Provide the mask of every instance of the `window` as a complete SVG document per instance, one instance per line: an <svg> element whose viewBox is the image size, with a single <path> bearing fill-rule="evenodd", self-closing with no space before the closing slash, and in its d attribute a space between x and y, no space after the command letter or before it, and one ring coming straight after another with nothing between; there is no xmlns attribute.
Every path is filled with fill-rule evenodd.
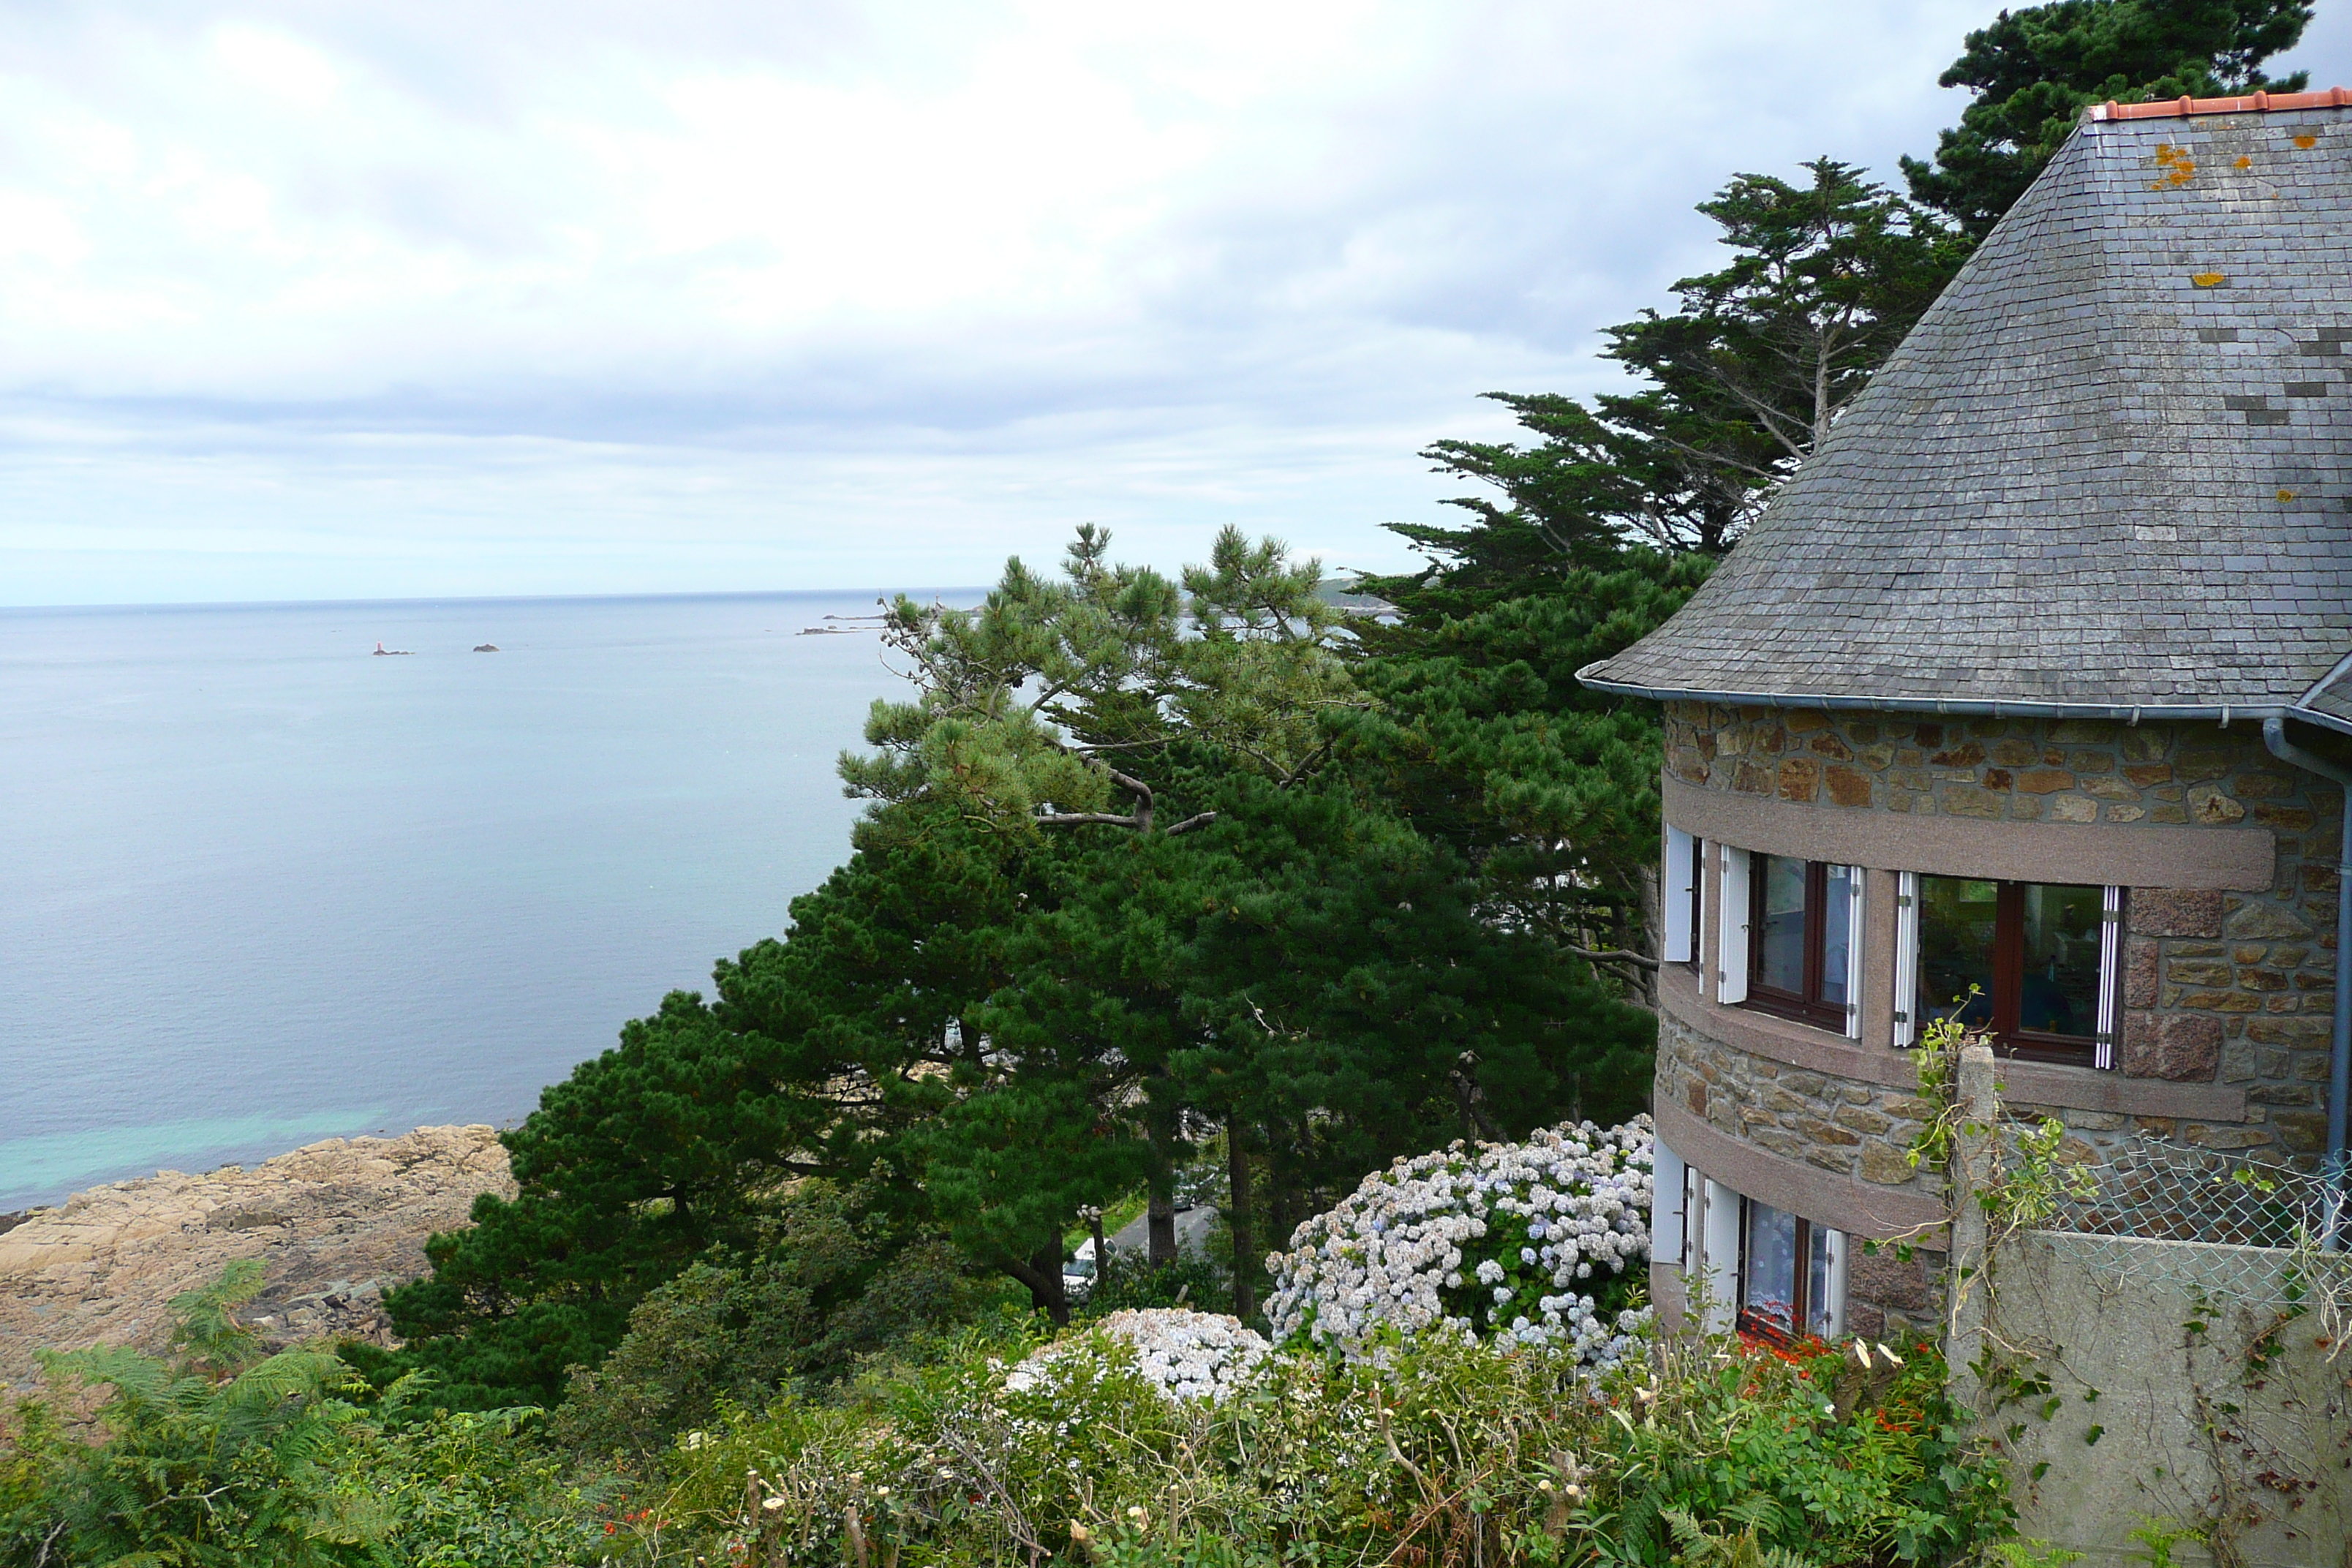
<svg viewBox="0 0 2352 1568"><path fill-rule="evenodd" d="M1747 1005L1847 1033L1852 1012L1860 877L1855 868L1758 853L1749 855Z"/></svg>
<svg viewBox="0 0 2352 1568"><path fill-rule="evenodd" d="M1827 1339L1841 1331L1843 1313L1843 1239L1842 1234L1749 1197L1744 1201L1738 1328L1771 1338L1792 1338L1801 1334Z"/></svg>
<svg viewBox="0 0 2352 1568"><path fill-rule="evenodd" d="M2120 927L2121 889L1921 876L1917 879L1917 1013L1922 1020L1957 1016L1969 1028L1988 1031L2003 1054L2048 1060L2112 1066L2116 935Z"/></svg>

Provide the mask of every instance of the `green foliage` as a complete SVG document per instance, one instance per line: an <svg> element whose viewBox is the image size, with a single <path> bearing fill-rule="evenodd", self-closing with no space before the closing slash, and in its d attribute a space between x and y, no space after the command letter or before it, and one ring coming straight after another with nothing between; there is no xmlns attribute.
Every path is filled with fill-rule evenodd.
<svg viewBox="0 0 2352 1568"><path fill-rule="evenodd" d="M1476 520L1470 528L1389 523L1432 563L1418 574L1365 577L1361 589L1400 605L1414 626L1473 615L1513 599L1581 593L1580 574L1641 567L1626 545L1719 557L1786 475L1811 451L1966 258L1970 242L1935 216L1876 184L1853 167L1823 157L1805 164L1803 181L1740 174L1697 209L1715 221L1733 256L1726 267L1676 281L1677 308L1605 329L1607 353L1643 379L1638 390L1580 402L1562 395L1493 394L1537 439L1529 444L1439 441L1423 452L1439 469L1500 491L1453 500Z"/></svg>
<svg viewBox="0 0 2352 1568"><path fill-rule="evenodd" d="M1045 583L1015 563L979 612L898 607L895 644L915 675L914 700L876 710L877 756L844 764L851 787L874 798L849 863L792 908L792 930L716 968L714 999L674 993L506 1136L520 1192L479 1201L473 1228L433 1240L434 1276L389 1295L407 1364L436 1372L435 1398L460 1408L557 1402L574 1366L594 1371L623 1340L638 1303L700 1259L723 1271L757 1257L793 1182L810 1175L857 1185L875 1221L908 1243L929 1237L1026 1287L1034 1307L1062 1319L1062 1236L1076 1212L1144 1187L1166 1193L1203 1124L1223 1128L1253 1173L1231 1215L1244 1310L1263 1246L1380 1163L1460 1132L1515 1132L1577 1109L1631 1110L1645 1085L1651 1021L1511 918L1468 845L1420 830L1391 798L1394 780L1334 727L1364 706L1334 613L1316 594L1320 569L1227 531L1181 585L1107 559L1107 535L1087 531L1073 547L1064 582ZM1538 802L1545 737L1522 732L1494 761L1528 771L1507 807L1547 832L1601 802L1591 792ZM677 1416L675 1398L627 1376L628 1400L654 1415L608 1428L633 1444ZM1643 791L1639 751L1619 746L1619 782Z"/></svg>
<svg viewBox="0 0 2352 1568"><path fill-rule="evenodd" d="M2194 1527L2182 1527L2174 1520L2143 1516L2143 1524L2128 1532L2133 1539L2141 1543L2143 1550L2134 1553L2135 1558L2148 1564L2150 1568L2174 1568L2173 1548L2184 1541L2200 1543L2206 1539L2206 1532Z"/></svg>
<svg viewBox="0 0 2352 1568"><path fill-rule="evenodd" d="M1604 947L1655 951L1643 924L1645 882L1655 875L1660 738L1653 707L1596 693L1576 682L1576 670L1621 651L1664 622L1706 577L1705 557L1633 552L1616 571L1578 570L1540 593L1458 616L1431 616L1416 595L1407 595L1408 623L1375 637L1359 679L1379 705L1339 720L1350 763L1370 777L1421 834L1447 845L1477 870L1477 900L1497 925L1540 938L1561 964L1596 934ZM1598 1092L1584 1114L1611 1118L1628 1108ZM1462 563L1474 579L1486 565L1474 550ZM1433 590L1441 604L1450 599L1450 573Z"/></svg>
<svg viewBox="0 0 2352 1568"><path fill-rule="evenodd" d="M53 1568L109 1564L122 1568L310 1568L360 1563L437 1568L566 1563L591 1541L579 1495L561 1487L556 1468L528 1438L529 1412L409 1420L413 1380L363 1407L368 1388L332 1355L302 1349L265 1355L233 1311L261 1288L258 1262L232 1263L219 1281L174 1300L174 1356L165 1361L115 1348L43 1357L60 1390L105 1391L94 1411L95 1433L68 1428L52 1403L27 1401L19 1406L13 1433L0 1433L0 1565Z"/></svg>
<svg viewBox="0 0 2352 1568"><path fill-rule="evenodd" d="M971 1279L959 1253L940 1241L908 1241L861 1203L865 1194L814 1180L789 1194L750 1258L699 1260L636 1304L619 1346L594 1369L574 1368L563 1404L551 1414L549 1434L555 1444L589 1458L616 1458L639 1469L682 1431L709 1422L725 1401L758 1408L788 1381L817 1384L844 1375L858 1359L908 1336L955 1328L995 1306L997 1296Z"/></svg>
<svg viewBox="0 0 2352 1568"><path fill-rule="evenodd" d="M1173 1259L1155 1267L1140 1256L1114 1253L1097 1273L1085 1301L1081 1319L1095 1319L1118 1310L1183 1307L1198 1310L1215 1310L1230 1291L1230 1272L1200 1255L1183 1250Z"/></svg>
<svg viewBox="0 0 2352 1568"><path fill-rule="evenodd" d="M1600 962L1613 988L1646 996L1656 931L1658 731L1650 704L1594 693L1575 682L1576 670L1623 650L1677 611L1780 481L1812 450L1966 258L1967 243L1947 225L1834 160L1815 160L1798 182L1743 174L1702 205L1733 254L1726 267L1676 282L1677 307L1609 329L1609 354L1645 378L1640 391L1593 399L1497 395L1536 439L1526 444L1442 441L1424 451L1441 468L1500 492L1456 499L1473 525L1392 524L1428 561L1419 573L1364 578L1360 587L1398 607L1397 624L1360 628L1357 683L1370 702L1332 715L1346 762L1373 779L1418 833L1443 840L1478 870L1481 904L1496 926L1540 937L1553 964ZM1630 1109L1604 1088L1582 1113L1608 1117Z"/></svg>
<svg viewBox="0 0 2352 1568"><path fill-rule="evenodd" d="M327 1459L352 1409L337 1398L354 1380L333 1355L298 1350L264 1356L232 1311L261 1289L261 1265L249 1259L231 1266L218 1282L173 1300L178 1355L167 1362L122 1349L100 1348L40 1357L51 1378L106 1392L94 1415L106 1441L85 1447L42 1406L25 1406L11 1468L23 1499L2 1535L29 1560L42 1551L61 1562L265 1564L300 1568L345 1561L384 1532L388 1521L371 1500L339 1494Z"/></svg>
<svg viewBox="0 0 2352 1568"><path fill-rule="evenodd" d="M2018 199L2074 128L2084 106L2106 100L2131 102L2305 89L2307 72L2273 79L2261 71L2262 63L2296 44L2314 13L2308 0L2059 0L2001 14L1992 25L1968 34L1964 52L1939 79L1941 86L1970 88L1975 95L1958 127L1942 132L1932 163L1906 158L1902 163L1915 199L1958 220L1969 234L1980 239Z"/></svg>
<svg viewBox="0 0 2352 1568"><path fill-rule="evenodd" d="M350 1498L368 1498L393 1522L373 1549L373 1563L421 1568L551 1568L588 1562L606 1538L596 1516L605 1489L569 1485L562 1459L541 1444L536 1412L515 1410L483 1413L431 1412L417 1419L353 1421L335 1458L339 1489Z"/></svg>
<svg viewBox="0 0 2352 1568"><path fill-rule="evenodd" d="M1710 475L1726 496L1743 485L1752 501L1809 456L1963 263L1970 245L1941 219L1868 180L1861 169L1824 157L1804 164L1804 182L1743 173L1696 209L1717 222L1734 258L1722 268L1675 282L1679 306L1672 316L1646 310L1638 321L1610 329L1610 356L1650 376L1656 390L1632 399L1600 399L1604 416L1682 456L1696 479ZM1699 548L1721 549L1724 529L1686 531ZM1661 545L1679 542L1676 531L1654 523L1644 531Z"/></svg>
<svg viewBox="0 0 2352 1568"><path fill-rule="evenodd" d="M1198 813L1170 813L1145 764L1181 741L1214 752L1223 763L1287 782L1312 767L1321 752L1320 714L1354 700L1338 646L1340 614L1321 598L1319 562L1292 562L1279 541L1251 542L1231 527L1215 538L1209 565L1186 568L1180 587L1151 569L1110 563L1108 531L1080 527L1058 584L1038 576L1015 558L980 607L967 612L899 598L890 608L884 635L916 689L911 701L875 703L866 732L879 756L844 754L838 764L849 794L885 802L940 801L1010 828L1090 825L1181 832Z"/></svg>
<svg viewBox="0 0 2352 1568"><path fill-rule="evenodd" d="M1021 847L953 818L910 821L904 812L865 835L865 845L819 889L793 901L793 930L717 966L715 1001L673 993L654 1017L627 1025L618 1047L579 1066L504 1142L511 1152L519 1195L478 1199L470 1228L436 1237L427 1247L435 1275L388 1293L386 1306L409 1343L408 1363L436 1371L439 1399L470 1407L557 1402L571 1365L593 1366L622 1338L636 1301L715 1247L753 1253L787 1184L807 1173L877 1184L871 1203L914 1224L922 1200L907 1173L902 1139L951 1097L944 1076L974 1049L965 1016L1006 980L1001 924L1022 908L1031 880Z"/></svg>
<svg viewBox="0 0 2352 1568"><path fill-rule="evenodd" d="M1726 1344L1669 1354L1662 1376L1631 1371L1592 1390L1565 1357L1433 1341L1397 1343L1377 1365L1278 1353L1254 1384L1220 1405L1170 1403L1136 1373L1122 1347L1100 1341L1062 1353L1022 1393L1004 1390L1005 1364L1024 1345L975 1340L940 1358L870 1372L845 1404L786 1403L698 1436L672 1456L671 1539L773 1563L890 1561L940 1565L1031 1560L1205 1565L1312 1562L1641 1563L1801 1561L1809 1564L1960 1563L2007 1534L2011 1512L1998 1469L1958 1436L1932 1350L1866 1375L1830 1352L1788 1358Z"/></svg>

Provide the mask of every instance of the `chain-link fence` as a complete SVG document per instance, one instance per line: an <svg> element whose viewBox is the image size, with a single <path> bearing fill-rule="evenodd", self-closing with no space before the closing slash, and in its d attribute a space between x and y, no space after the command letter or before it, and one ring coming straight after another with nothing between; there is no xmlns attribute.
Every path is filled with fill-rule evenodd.
<svg viewBox="0 0 2352 1568"><path fill-rule="evenodd" d="M2086 1179L2042 1228L2058 1251L2202 1293L2217 1302L2280 1309L2344 1302L2352 1293L2352 1214L2342 1187L2315 1173L2246 1154L2143 1140L2104 1164L2077 1167ZM2105 1244L2105 1237L2179 1244L2160 1247L2120 1247Z"/></svg>

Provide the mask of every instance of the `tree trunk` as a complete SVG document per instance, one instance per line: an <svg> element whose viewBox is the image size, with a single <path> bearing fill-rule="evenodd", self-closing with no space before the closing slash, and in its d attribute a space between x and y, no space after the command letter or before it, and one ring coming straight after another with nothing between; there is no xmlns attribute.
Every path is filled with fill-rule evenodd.
<svg viewBox="0 0 2352 1568"><path fill-rule="evenodd" d="M1156 1269L1174 1262L1177 1250L1176 1212L1171 1184L1166 1187L1155 1184L1149 1194L1147 1213L1148 1260L1150 1267Z"/></svg>
<svg viewBox="0 0 2352 1568"><path fill-rule="evenodd" d="M1271 1250L1286 1248L1296 1226L1293 1215L1297 1183L1296 1162L1286 1155L1292 1144L1287 1127L1283 1138L1270 1139L1267 1152L1268 1190L1265 1194L1265 1229Z"/></svg>
<svg viewBox="0 0 2352 1568"><path fill-rule="evenodd" d="M1485 1091L1475 1079L1475 1072L1479 1061L1475 1054L1465 1051L1448 1074L1464 1121L1465 1136L1474 1142L1507 1142L1505 1132L1486 1110Z"/></svg>
<svg viewBox="0 0 2352 1568"><path fill-rule="evenodd" d="M1246 1153L1243 1121L1237 1116L1227 1121L1230 1196L1228 1217L1234 1242L1234 1314L1245 1321L1255 1314L1255 1278L1257 1263L1252 1217L1250 1171Z"/></svg>
<svg viewBox="0 0 2352 1568"><path fill-rule="evenodd" d="M1061 1241L1057 1236L1027 1260L1008 1265L1004 1270L1029 1289L1034 1310L1045 1311L1056 1325L1066 1325L1071 1313L1063 1286Z"/></svg>
<svg viewBox="0 0 2352 1568"><path fill-rule="evenodd" d="M1101 1286L1109 1259L1109 1252L1104 1228L1101 1209L1097 1206L1093 1209L1089 1216L1089 1223L1094 1249L1094 1281L1097 1289Z"/></svg>

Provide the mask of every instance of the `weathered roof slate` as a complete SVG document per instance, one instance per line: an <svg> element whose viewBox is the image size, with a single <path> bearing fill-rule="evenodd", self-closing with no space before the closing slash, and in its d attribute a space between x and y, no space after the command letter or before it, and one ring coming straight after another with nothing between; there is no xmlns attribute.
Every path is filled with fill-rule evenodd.
<svg viewBox="0 0 2352 1568"><path fill-rule="evenodd" d="M1657 633L1581 673L1594 686L1669 696L1896 707L2276 711L2294 707L2352 648L2352 109L2326 108L2087 122L2077 131L1703 590ZM2312 718L2352 730L2352 692L2304 710Z"/></svg>

